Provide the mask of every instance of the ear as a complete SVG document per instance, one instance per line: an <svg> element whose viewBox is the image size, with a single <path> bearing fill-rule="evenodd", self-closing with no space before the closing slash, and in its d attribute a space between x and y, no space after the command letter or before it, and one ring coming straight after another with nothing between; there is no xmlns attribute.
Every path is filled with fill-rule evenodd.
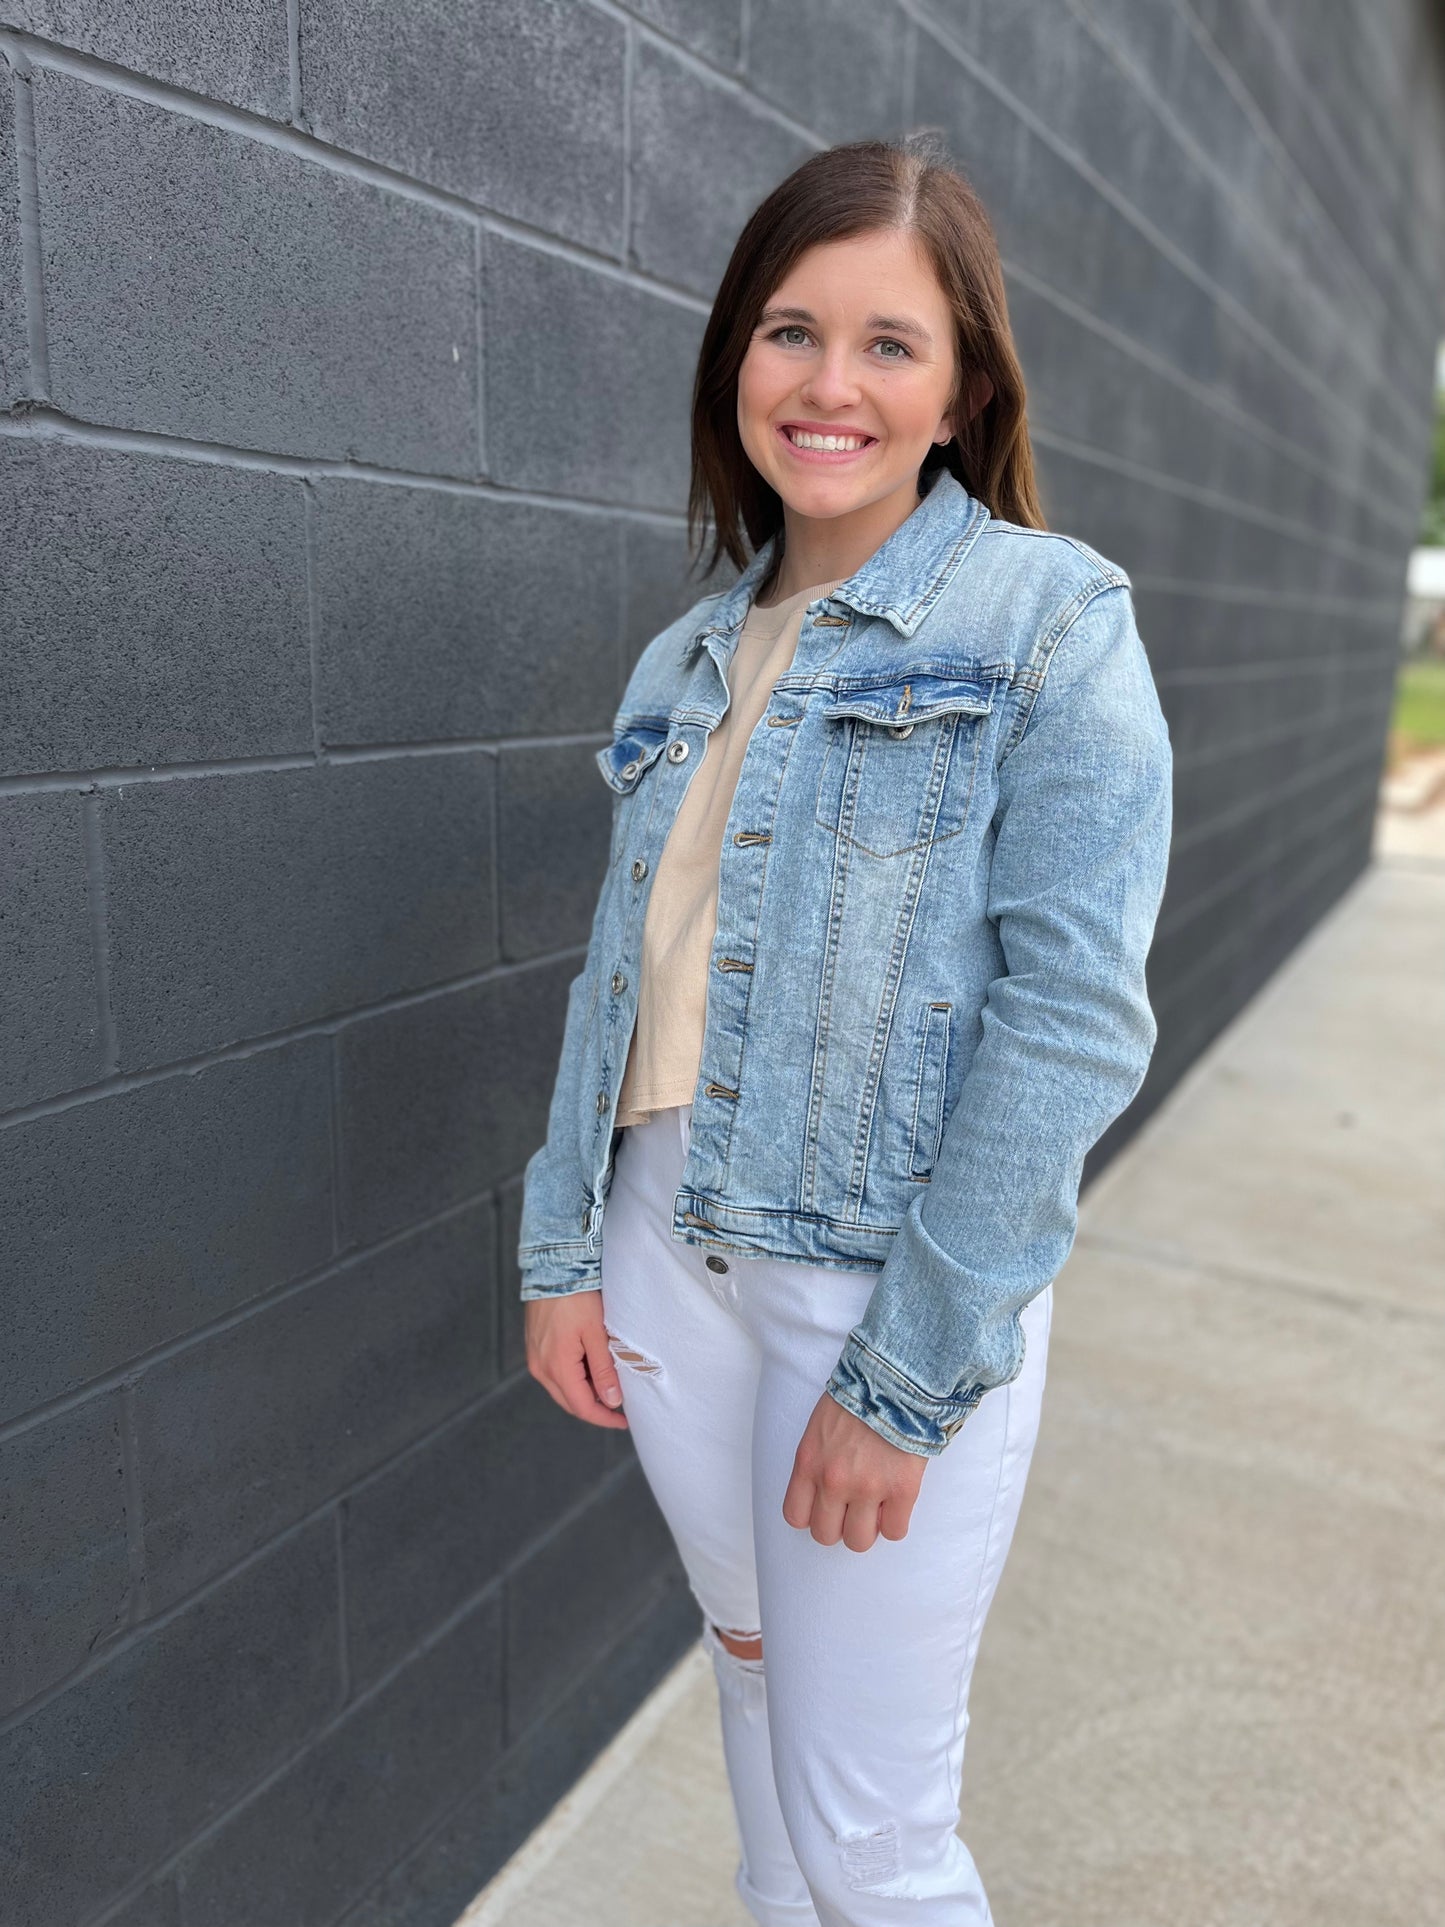
<svg viewBox="0 0 1445 1927"><path fill-rule="evenodd" d="M965 419L970 420L987 405L995 393L992 381L983 369L973 369L965 380L963 395L963 411Z"/></svg>

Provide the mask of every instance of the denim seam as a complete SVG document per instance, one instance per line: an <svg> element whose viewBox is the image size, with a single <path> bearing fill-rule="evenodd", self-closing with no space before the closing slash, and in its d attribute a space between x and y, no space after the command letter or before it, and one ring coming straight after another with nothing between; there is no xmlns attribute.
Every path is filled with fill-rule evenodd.
<svg viewBox="0 0 1445 1927"><path fill-rule="evenodd" d="M944 1412L951 1419L961 1412L966 1416L987 1388L978 1386L978 1398L971 1397L971 1393L955 1394L935 1394L919 1385L891 1360L884 1357L855 1332L849 1334L850 1342L859 1349L868 1353L900 1386L916 1393L920 1403L930 1408L929 1416L937 1418Z"/></svg>
<svg viewBox="0 0 1445 1927"><path fill-rule="evenodd" d="M1101 577L1085 585L1056 617L1053 629L1036 643L1018 680L1027 700L1021 704L1019 716L1005 743L999 759L1000 766L1022 740L1032 718L1037 697L1041 693L1059 644L1097 597L1128 585Z"/></svg>

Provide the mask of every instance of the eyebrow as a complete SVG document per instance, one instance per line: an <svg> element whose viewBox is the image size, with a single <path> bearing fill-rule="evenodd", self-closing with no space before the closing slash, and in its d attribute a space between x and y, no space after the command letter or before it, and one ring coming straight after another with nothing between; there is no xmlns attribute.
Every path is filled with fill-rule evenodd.
<svg viewBox="0 0 1445 1927"><path fill-rule="evenodd" d="M867 329L911 336L930 347L934 346L933 336L919 324L904 317L891 317L875 313L867 317L864 324ZM759 325L772 321L800 322L811 326L816 324L815 317L807 309L794 307L768 307L759 316Z"/></svg>

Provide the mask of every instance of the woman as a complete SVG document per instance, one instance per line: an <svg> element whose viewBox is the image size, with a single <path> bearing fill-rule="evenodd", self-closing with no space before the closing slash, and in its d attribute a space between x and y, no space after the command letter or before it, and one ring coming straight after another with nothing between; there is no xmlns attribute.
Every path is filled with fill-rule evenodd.
<svg viewBox="0 0 1445 1927"><path fill-rule="evenodd" d="M527 1164L519 1249L529 1368L557 1401L588 1423L630 1427L641 1466L677 1541L721 1688L723 1740L742 1844L737 1892L763 1927L958 1927L991 1919L979 1873L956 1830L969 1683L982 1628L1013 1532L1038 1425L1055 1276L1071 1247L1083 1155L1139 1088L1155 1039L1143 968L1163 885L1170 826L1170 748L1122 569L1042 524L996 242L971 189L927 140L845 145L812 157L760 205L737 242L702 344L694 398L691 533L711 511L715 545L742 573L652 640L633 671L599 768L615 795L611 852L584 968L572 985L546 1143Z"/></svg>

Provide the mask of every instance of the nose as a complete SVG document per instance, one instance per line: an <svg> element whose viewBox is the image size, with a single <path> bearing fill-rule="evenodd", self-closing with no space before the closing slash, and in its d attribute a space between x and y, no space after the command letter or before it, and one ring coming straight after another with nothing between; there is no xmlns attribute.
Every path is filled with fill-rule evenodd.
<svg viewBox="0 0 1445 1927"><path fill-rule="evenodd" d="M835 348L828 350L807 378L801 391L804 404L813 412L823 415L857 400L859 393L858 382L851 371L846 344L838 344Z"/></svg>

